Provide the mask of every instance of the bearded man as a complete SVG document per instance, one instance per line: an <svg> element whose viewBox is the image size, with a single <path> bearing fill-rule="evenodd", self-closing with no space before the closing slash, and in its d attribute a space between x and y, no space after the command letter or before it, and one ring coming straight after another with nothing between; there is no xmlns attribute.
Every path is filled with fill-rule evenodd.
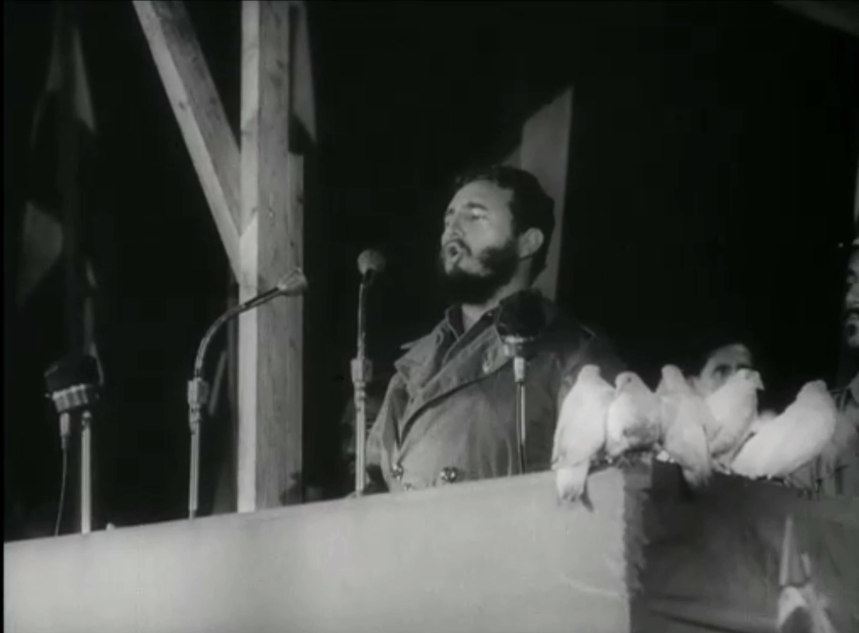
<svg viewBox="0 0 859 633"><path fill-rule="evenodd" d="M497 166L460 176L445 214L438 269L451 304L441 322L426 336L407 346L408 352L395 363L396 369L367 442L367 470L375 485L369 488L396 491L418 489L460 481L520 474L513 361L506 352L499 326L511 309L526 302L540 314L541 328L530 348L526 384L525 464L529 472L549 469L554 431L560 405L583 364L597 364L609 382L624 368L605 339L578 322L561 314L555 306L530 287L543 268L554 227L553 202L532 174L509 166Z"/></svg>

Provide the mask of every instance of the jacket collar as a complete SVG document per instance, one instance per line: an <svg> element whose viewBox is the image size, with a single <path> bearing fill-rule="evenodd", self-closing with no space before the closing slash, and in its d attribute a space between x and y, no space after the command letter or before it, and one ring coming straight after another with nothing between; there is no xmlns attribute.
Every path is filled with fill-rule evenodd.
<svg viewBox="0 0 859 633"><path fill-rule="evenodd" d="M445 318L427 335L410 346L406 354L395 363L396 370L403 378L413 399L420 405L445 395L465 385L497 371L509 360L505 352L502 339L494 322L482 332L457 356L457 360L448 363L433 374L440 359L436 357L442 348L446 337L454 336L456 330L451 318L456 318L454 310L459 310L459 306L453 306L446 311ZM546 329L550 329L560 315L557 309L550 301L542 298L542 307L545 317ZM496 310L503 310L510 298L506 298ZM495 321L495 315L493 311L487 314Z"/></svg>

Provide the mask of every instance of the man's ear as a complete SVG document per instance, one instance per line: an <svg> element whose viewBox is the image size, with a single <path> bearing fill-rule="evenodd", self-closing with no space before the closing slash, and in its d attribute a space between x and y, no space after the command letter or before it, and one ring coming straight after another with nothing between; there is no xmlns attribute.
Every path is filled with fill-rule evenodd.
<svg viewBox="0 0 859 633"><path fill-rule="evenodd" d="M519 257L524 258L530 257L536 254L544 243L544 234L540 229L532 227L527 230L518 237Z"/></svg>

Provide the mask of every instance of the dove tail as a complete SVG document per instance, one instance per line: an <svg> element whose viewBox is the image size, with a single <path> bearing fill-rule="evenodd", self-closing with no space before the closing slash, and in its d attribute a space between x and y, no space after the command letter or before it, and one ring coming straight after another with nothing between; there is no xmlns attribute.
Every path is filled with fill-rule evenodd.
<svg viewBox="0 0 859 633"><path fill-rule="evenodd" d="M694 488L700 488L707 484L711 475L711 469L694 469L684 468L682 472L684 477L688 484Z"/></svg>
<svg viewBox="0 0 859 633"><path fill-rule="evenodd" d="M580 500L586 492L586 483L590 464L586 461L574 466L567 466L559 467L556 472L556 484L559 501L566 503L574 503Z"/></svg>

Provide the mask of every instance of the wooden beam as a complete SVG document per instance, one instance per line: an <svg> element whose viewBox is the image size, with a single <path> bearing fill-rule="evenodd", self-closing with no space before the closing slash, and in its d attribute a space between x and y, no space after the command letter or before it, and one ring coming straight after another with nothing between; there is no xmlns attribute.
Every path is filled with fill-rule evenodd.
<svg viewBox="0 0 859 633"><path fill-rule="evenodd" d="M241 216L244 229L241 239L242 275L240 289L240 301L273 286L280 277L303 263L302 160L290 154L289 146L292 105L292 32L295 8L290 3L245 1L242 5ZM303 301L299 298L280 299L242 316L239 323L239 403L238 512L247 512L301 500L302 440Z"/></svg>
<svg viewBox="0 0 859 633"><path fill-rule="evenodd" d="M807 0L773 0L775 4L787 9L825 26L836 29L853 37L859 38L859 9L855 2Z"/></svg>
<svg viewBox="0 0 859 633"><path fill-rule="evenodd" d="M537 279L533 287L540 289L546 297L552 300L556 299L565 206L573 106L573 92L571 87L540 110L525 123L518 157L521 168L534 174L538 179L547 193L555 201L555 229L553 238L550 244L545 269Z"/></svg>
<svg viewBox="0 0 859 633"><path fill-rule="evenodd" d="M239 151L235 137L230 128L220 99L192 26L182 2L135 0L133 3L169 99L211 210L232 269L237 279L241 277L241 262L239 244L240 209L239 196Z"/></svg>

